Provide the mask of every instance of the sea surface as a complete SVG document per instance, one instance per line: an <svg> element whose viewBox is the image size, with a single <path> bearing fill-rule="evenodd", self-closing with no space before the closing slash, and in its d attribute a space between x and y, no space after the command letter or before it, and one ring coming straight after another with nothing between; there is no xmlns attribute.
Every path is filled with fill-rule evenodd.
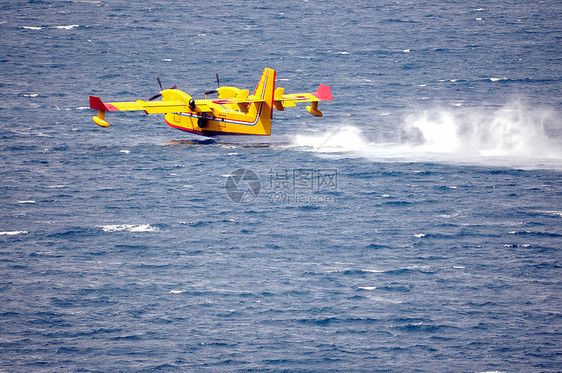
<svg viewBox="0 0 562 373"><path fill-rule="evenodd" d="M188 372L561 372L562 365L562 4L559 0L463 1L276 1L0 0L0 372ZM160 114L108 113L109 129L94 124L87 96L94 94L109 102L147 99L160 91L156 77L168 88L175 84L198 99L215 86L218 71L221 84L252 90L266 65L277 70L277 84L290 92L314 92L319 84L331 85L334 101L319 103L325 117L311 117L303 106L274 113L272 137L207 139L168 128Z"/></svg>

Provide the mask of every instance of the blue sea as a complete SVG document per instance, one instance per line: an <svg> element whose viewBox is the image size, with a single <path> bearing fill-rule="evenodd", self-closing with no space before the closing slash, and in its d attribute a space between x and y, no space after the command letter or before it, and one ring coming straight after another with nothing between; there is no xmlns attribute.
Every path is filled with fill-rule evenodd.
<svg viewBox="0 0 562 373"><path fill-rule="evenodd" d="M562 365L562 3L558 0L443 1L289 0L276 1L0 0L0 372L239 372L561 372ZM320 103L323 118L310 117L303 105L274 113L272 137L207 139L168 128L162 116L133 112L107 114L109 129L94 124L87 96L98 95L106 102L145 100L159 92L158 75L165 88L176 85L196 98L219 84L253 90L265 66L277 70L277 84L287 93L314 92L319 84L331 85L334 101Z"/></svg>

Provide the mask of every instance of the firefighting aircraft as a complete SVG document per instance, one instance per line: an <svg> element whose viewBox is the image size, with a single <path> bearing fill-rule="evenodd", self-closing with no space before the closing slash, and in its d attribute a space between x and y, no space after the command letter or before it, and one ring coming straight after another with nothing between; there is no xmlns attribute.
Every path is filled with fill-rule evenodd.
<svg viewBox="0 0 562 373"><path fill-rule="evenodd" d="M311 102L307 109L310 114L321 117L322 113L318 108L318 101L332 101L332 96L330 87L326 85L320 85L315 93L308 93L284 94L284 88L275 88L275 81L276 71L266 67L253 95L249 95L248 90L225 86L221 87L217 76L217 82L219 86L216 90L205 92L205 99L196 100L175 86L171 89L164 89L157 95L147 101L103 103L97 96L90 96L90 108L98 111L98 115L93 117L94 122L103 127L108 127L109 123L105 119L105 111L143 111L147 114L165 114L165 120L168 125L179 130L210 137L221 135L258 135L267 136L271 134L271 123L273 108L282 111L287 107L292 107L301 102ZM218 99L207 99L206 95L218 92ZM163 101L150 101L161 96Z"/></svg>

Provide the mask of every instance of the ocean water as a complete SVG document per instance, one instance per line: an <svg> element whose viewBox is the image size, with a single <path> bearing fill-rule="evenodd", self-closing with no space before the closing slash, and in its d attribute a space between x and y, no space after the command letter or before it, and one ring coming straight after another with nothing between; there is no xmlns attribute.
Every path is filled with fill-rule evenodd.
<svg viewBox="0 0 562 373"><path fill-rule="evenodd" d="M0 1L0 141L0 372L206 371L385 372L556 372L562 371L562 10L560 1L278 1ZM146 99L159 91L156 75L167 87L175 84L196 97L215 86L215 72L220 72L221 84L253 89L265 65L277 70L278 85L290 92L314 91L318 84L330 84L335 101L320 103L324 118L311 117L302 106L275 113L272 138L227 138L210 141L169 128L161 116L132 113L108 113L109 129L94 125L87 95L94 94L109 102Z"/></svg>

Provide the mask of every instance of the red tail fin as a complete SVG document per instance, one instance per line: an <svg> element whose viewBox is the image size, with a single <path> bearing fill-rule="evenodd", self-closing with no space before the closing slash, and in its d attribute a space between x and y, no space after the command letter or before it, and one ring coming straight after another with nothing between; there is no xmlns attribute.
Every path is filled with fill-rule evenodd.
<svg viewBox="0 0 562 373"><path fill-rule="evenodd" d="M317 90L313 95L322 101L331 101L333 100L330 87L326 85L320 85Z"/></svg>

